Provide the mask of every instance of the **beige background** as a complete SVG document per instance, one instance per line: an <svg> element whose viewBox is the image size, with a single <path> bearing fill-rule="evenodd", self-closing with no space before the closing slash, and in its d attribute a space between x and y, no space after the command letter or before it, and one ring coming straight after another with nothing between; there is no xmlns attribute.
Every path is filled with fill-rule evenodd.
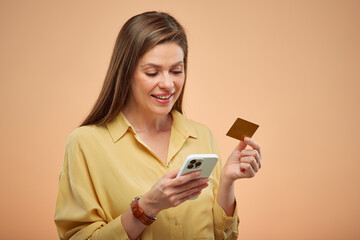
<svg viewBox="0 0 360 240"><path fill-rule="evenodd" d="M262 145L264 166L255 179L237 181L236 191L239 207L241 239L360 239L360 160L358 151L360 131L360 1L337 0L270 1L266 0L228 1L192 0L174 1L157 0L111 1L94 1L0 0L0 134L1 227L0 239L56 239L57 235L53 220L57 189L57 182L63 159L65 141L68 135L83 119L96 99L103 81L116 35L125 21L135 14L152 9L167 11L174 15L187 29L190 46L189 71L185 103L186 116L210 126L219 143L223 162L238 142L224 135L237 116L261 124L254 138Z"/></svg>

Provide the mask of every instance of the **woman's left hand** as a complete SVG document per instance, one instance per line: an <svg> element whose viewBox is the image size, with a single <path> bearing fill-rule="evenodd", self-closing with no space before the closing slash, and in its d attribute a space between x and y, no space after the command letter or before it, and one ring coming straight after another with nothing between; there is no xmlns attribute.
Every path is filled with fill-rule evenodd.
<svg viewBox="0 0 360 240"><path fill-rule="evenodd" d="M261 167L261 154L260 145L256 142L250 138L245 137L244 141L241 141L234 150L229 157L222 171L222 179L232 182L238 179L243 178L251 178L255 176L255 175ZM248 144L252 149L245 149Z"/></svg>

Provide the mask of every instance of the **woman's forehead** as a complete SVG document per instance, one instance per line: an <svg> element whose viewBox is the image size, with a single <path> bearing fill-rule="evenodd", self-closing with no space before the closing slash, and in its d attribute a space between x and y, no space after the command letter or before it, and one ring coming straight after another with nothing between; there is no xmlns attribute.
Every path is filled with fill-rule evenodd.
<svg viewBox="0 0 360 240"><path fill-rule="evenodd" d="M140 58L139 62L139 66L142 67L169 67L183 63L184 57L184 53L182 49L178 44L174 43L164 43L162 44L156 45L156 46L147 52Z"/></svg>

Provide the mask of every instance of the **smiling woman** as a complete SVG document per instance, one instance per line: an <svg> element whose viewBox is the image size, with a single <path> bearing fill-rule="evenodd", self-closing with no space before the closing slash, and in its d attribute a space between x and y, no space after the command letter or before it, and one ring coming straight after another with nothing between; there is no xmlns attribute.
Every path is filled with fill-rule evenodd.
<svg viewBox="0 0 360 240"><path fill-rule="evenodd" d="M184 77L184 82L186 77L186 73L188 50L188 45L185 32L181 25L171 16L165 13L148 12L146 13L137 15L128 20L122 28L117 38L108 70L101 92L91 112L81 125L99 124L103 124L112 120L123 108L129 96L131 84L135 70L146 66L139 65L139 61L142 57L146 57L146 53L151 50L156 46L165 43L172 43L177 45L178 49L177 54L181 54L184 56L178 60L182 62ZM154 76L158 73L157 70L162 67L153 62L143 63L152 65L153 69L149 68L148 76ZM182 113L182 107L183 89L173 107L173 108ZM181 53L178 52L181 47Z"/></svg>
<svg viewBox="0 0 360 240"><path fill-rule="evenodd" d="M146 119L147 121L153 117L151 116L166 116L172 109L176 101L179 97L182 91L185 79L185 73L183 72L184 62L183 63L184 55L182 48L175 43L169 43L159 44L146 53L140 60L134 72L131 84L131 91L124 107L123 112L126 117L136 111L140 119Z"/></svg>
<svg viewBox="0 0 360 240"><path fill-rule="evenodd" d="M145 240L160 239L237 239L238 220L234 192L234 181L240 178L253 177L261 165L261 157L260 146L251 139L247 138L236 147L222 169L220 160L208 179L196 179L200 174L199 170L177 177L179 170L187 156L191 154L218 154L217 144L208 128L201 124L185 118L182 114L182 101L186 77L187 59L187 42L184 30L176 20L166 13L147 12L133 17L126 22L119 34L102 90L92 110L81 126L73 131L68 138L64 162L60 177L55 219L60 239L141 239ZM251 146L253 150L244 150L247 145ZM196 200L187 201L197 196Z"/></svg>

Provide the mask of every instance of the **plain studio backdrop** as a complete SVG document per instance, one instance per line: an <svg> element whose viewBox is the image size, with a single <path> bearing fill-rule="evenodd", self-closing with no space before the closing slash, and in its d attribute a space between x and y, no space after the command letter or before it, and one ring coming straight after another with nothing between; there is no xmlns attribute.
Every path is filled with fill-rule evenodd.
<svg viewBox="0 0 360 240"><path fill-rule="evenodd" d="M0 116L1 150L0 154L1 214L1 226L0 239L58 239L53 221L59 175L63 161L65 142L70 132L79 125L91 108L100 91L117 34L125 21L134 15L149 10L162 10L175 16L186 29L190 46L188 75L185 98L185 116L208 125L219 143L223 164L238 142L224 135L238 116L261 125L253 138L262 145L263 167L255 178L241 180L236 183L236 194L240 219L240 238L248 240L281 239L360 239L360 161L358 149L360 141L360 1L340 0L273 0L219 1L199 0L167 1L163 0L103 1L0 0Z"/></svg>

